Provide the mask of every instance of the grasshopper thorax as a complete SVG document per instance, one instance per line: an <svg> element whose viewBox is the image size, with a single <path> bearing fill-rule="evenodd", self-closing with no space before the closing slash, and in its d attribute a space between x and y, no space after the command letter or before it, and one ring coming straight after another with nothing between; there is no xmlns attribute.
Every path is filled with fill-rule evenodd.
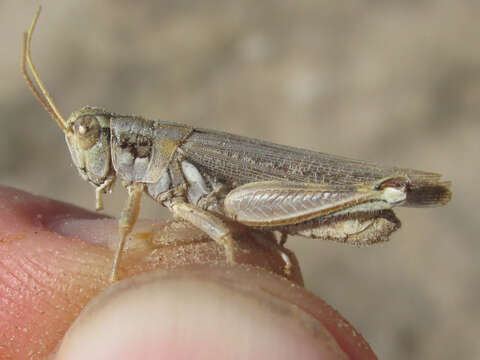
<svg viewBox="0 0 480 360"><path fill-rule="evenodd" d="M111 114L100 108L92 107L85 107L73 113L67 121L65 136L66 140L73 162L83 179L88 181L97 187L103 187L107 190L104 186L112 183L115 173L111 162L110 137L110 122Z"/></svg>

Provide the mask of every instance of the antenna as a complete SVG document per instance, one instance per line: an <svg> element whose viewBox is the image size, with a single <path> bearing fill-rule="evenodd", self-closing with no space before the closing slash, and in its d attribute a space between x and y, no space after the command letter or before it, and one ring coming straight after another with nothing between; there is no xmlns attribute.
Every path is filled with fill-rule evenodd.
<svg viewBox="0 0 480 360"><path fill-rule="evenodd" d="M28 85L38 100L44 108L57 123L64 133L68 132L66 122L60 113L44 84L41 80L37 71L32 61L31 56L30 47L32 35L41 10L41 6L39 6L36 11L35 15L28 31L29 32L23 34L22 63L21 62L22 72ZM38 87L35 84L30 77L27 71L27 63Z"/></svg>

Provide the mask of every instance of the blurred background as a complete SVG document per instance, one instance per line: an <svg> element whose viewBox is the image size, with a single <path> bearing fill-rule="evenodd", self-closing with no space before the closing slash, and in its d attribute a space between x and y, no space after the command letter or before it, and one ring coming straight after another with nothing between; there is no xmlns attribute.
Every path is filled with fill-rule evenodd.
<svg viewBox="0 0 480 360"><path fill-rule="evenodd" d="M286 245L295 251L301 263L307 287L341 312L365 337L381 359L480 359L479 216L480 92L480 2L463 0L383 1L269 0L83 1L45 0L32 47L34 62L64 116L84 105L98 105L119 113L135 113L150 118L181 122L194 126L221 130L274 142L383 163L438 172L453 181L454 200L447 207L435 209L400 209L396 212L404 225L387 244L360 249L323 241L292 237ZM21 33L29 27L38 1L0 1L0 36L2 52L0 59L0 183L94 209L94 189L82 180L73 167L61 132L31 94L20 73ZM113 195L106 198L106 213L118 216L126 192L118 185ZM141 216L157 218L170 215L151 201L145 201Z"/></svg>

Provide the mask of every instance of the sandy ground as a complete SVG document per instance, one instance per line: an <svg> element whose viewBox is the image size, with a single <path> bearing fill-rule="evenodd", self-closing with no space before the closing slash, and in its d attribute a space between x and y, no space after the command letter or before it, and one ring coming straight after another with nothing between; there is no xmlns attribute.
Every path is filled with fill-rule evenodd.
<svg viewBox="0 0 480 360"><path fill-rule="evenodd" d="M287 243L302 263L307 287L330 303L359 329L382 359L480 359L479 285L478 196L480 115L480 22L480 3L473 1L355 1L345 2L300 0L295 2L261 1L78 1L46 1L33 44L34 60L64 116L84 105L99 105L117 113L136 113L152 118L181 122L335 154L442 173L453 182L454 199L447 207L436 209L398 209L403 226L386 245L359 249L322 241L294 238ZM94 193L73 168L60 131L29 92L19 71L21 35L30 22L37 3L22 1L0 2L0 37L3 51L0 60L0 183L13 186L89 208L94 207ZM126 193L119 187L107 200L106 213L118 215ZM164 217L169 215L150 201L144 203L142 217Z"/></svg>

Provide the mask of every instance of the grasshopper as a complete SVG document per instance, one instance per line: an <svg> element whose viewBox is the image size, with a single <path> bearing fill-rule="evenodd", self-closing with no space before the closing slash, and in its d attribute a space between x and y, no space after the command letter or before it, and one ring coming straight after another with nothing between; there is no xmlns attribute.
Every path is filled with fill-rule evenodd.
<svg viewBox="0 0 480 360"><path fill-rule="evenodd" d="M28 31L23 37L22 71L29 86L39 101L64 133L73 162L82 178L95 186L97 211L102 209L102 194L110 191L115 180L119 178L127 189L128 197L119 220L120 238L111 269L110 280L115 281L124 245L137 219L143 192L169 209L174 217L191 223L224 247L227 263L235 263L232 234L224 220L228 218L251 227L280 232L282 246L289 234L331 240L358 245L364 245L388 240L390 234L399 228L400 222L391 209L397 206L423 207L444 205L451 199L450 182L441 180L441 175L417 170L388 166L290 147L216 131L196 128L181 124L112 113L97 107L86 106L75 112L66 120L62 117L33 64L30 51L31 38L40 12L39 7ZM29 77L27 63L35 82Z"/></svg>

